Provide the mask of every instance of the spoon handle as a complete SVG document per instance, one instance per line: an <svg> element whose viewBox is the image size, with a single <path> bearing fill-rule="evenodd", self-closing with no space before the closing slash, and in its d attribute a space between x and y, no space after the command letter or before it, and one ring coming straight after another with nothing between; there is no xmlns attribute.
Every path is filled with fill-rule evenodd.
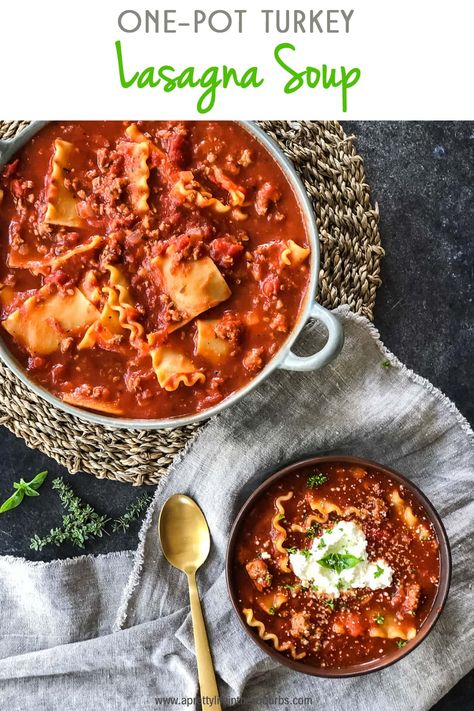
<svg viewBox="0 0 474 711"><path fill-rule="evenodd" d="M197 661L201 700L203 708L211 709L214 711L221 711L221 707L217 685L203 615L194 573L187 574L188 580L190 601Z"/></svg>

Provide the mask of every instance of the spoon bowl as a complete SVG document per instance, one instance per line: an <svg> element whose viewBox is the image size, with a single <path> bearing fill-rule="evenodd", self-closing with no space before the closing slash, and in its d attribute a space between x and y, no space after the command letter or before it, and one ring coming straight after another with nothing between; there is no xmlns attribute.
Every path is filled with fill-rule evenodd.
<svg viewBox="0 0 474 711"><path fill-rule="evenodd" d="M159 534L163 552L168 562L176 568L188 574L195 572L204 563L208 556L210 548L210 535L208 526L203 513L197 504L189 497L183 494L175 494L166 501L161 511L159 522Z"/></svg>

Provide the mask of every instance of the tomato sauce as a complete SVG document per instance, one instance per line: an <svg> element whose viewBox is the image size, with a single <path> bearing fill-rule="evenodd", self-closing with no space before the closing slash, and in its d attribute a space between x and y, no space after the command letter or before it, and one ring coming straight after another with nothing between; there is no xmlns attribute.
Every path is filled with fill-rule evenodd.
<svg viewBox="0 0 474 711"><path fill-rule="evenodd" d="M350 464L324 463L316 467L306 467L281 479L258 498L240 526L232 568L233 583L242 617L261 636L265 634L266 643L288 657L317 667L339 669L382 658L415 638L431 609L438 589L440 569L439 545L433 526L418 500L403 486L383 472ZM392 570L391 582L380 589L342 586L338 595L330 594L299 578L294 571L290 552L316 550L341 521L354 522L366 538L368 560L381 562L375 569L376 578L386 566ZM284 531L283 539L278 526Z"/></svg>
<svg viewBox="0 0 474 711"><path fill-rule="evenodd" d="M165 418L188 415L208 409L248 383L279 350L296 323L309 280L309 245L300 209L289 182L271 155L241 126L232 122L147 122L52 122L32 138L4 169L0 182L0 316L3 338L32 379L59 397L100 412L131 418ZM139 325L141 342L131 342L128 325L113 337L82 349L85 327L69 331L56 319L49 324L59 332L58 347L50 353L36 352L8 329L7 317L24 306L42 288L42 294L72 294L78 288L102 314L106 306L109 265L118 267L128 287L127 319ZM171 250L176 264L210 258L230 290L230 295L198 316L216 322L215 335L225 343L226 356L211 362L197 347L196 318L187 319L153 265ZM63 169L60 186L74 202L80 225L73 227L48 221L55 144L58 139L74 146L73 161ZM151 349L165 346L187 358L200 375L191 386L182 378L163 388L152 362ZM124 132L132 126L139 144L147 143L145 205L139 176L135 176L131 142ZM290 240L307 255L298 262L282 258ZM98 235L101 239L99 246L87 250L87 243ZM68 252L86 244L86 249L68 258Z"/></svg>

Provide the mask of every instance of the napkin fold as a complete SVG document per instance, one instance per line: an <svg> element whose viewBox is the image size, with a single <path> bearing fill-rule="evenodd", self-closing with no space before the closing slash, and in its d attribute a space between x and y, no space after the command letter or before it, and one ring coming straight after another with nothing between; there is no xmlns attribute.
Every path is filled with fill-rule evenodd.
<svg viewBox="0 0 474 711"><path fill-rule="evenodd" d="M324 708L333 711L428 709L473 667L474 653L471 552L468 543L473 521L473 432L452 403L428 382L407 369L383 347L372 324L341 306L336 312L344 325L346 340L342 353L331 365L315 373L276 372L248 397L212 420L200 432L194 443L161 483L145 519L136 555L129 553L33 565L17 559L0 558L0 601L2 605L2 628L0 640L0 684L4 708L25 711L39 707L50 710L153 708L189 704L199 695L185 576L167 564L157 542L156 530L159 508L171 493L184 492L196 499L205 513L212 535L211 554L197 576L224 707L255 709L284 703ZM228 535L236 513L249 494L271 471L292 460L322 452L352 454L377 460L403 472L423 489L444 519L453 552L453 577L449 600L433 632L414 652L393 667L367 676L342 680L315 679L285 669L262 652L243 631L228 598L223 570ZM324 339L317 324L308 326L300 344L303 349L321 345Z"/></svg>

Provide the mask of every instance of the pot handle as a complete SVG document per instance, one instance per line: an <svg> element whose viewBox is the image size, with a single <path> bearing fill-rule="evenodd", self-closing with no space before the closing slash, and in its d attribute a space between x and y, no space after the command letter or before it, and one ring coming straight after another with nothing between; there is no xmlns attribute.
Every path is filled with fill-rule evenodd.
<svg viewBox="0 0 474 711"><path fill-rule="evenodd" d="M285 370L302 371L316 370L326 365L334 359L341 350L344 342L344 335L342 326L339 320L328 310L315 301L312 307L309 318L319 320L325 325L328 332L328 337L327 341L321 350L314 354L309 356L298 356L290 350L280 367Z"/></svg>

